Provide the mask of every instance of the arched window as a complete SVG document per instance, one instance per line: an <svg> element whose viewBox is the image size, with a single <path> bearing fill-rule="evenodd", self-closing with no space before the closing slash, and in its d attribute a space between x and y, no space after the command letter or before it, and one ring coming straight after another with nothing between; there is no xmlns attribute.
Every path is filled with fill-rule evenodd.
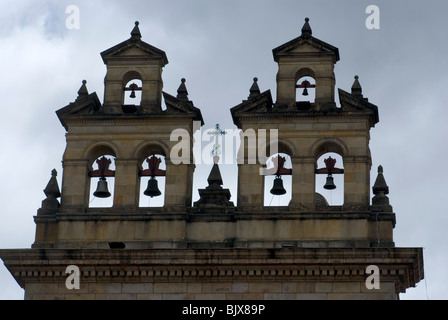
<svg viewBox="0 0 448 320"><path fill-rule="evenodd" d="M299 109L307 109L311 106L309 104L315 102L316 86L314 77L309 76L304 76L299 78L296 84L296 97L297 105Z"/></svg>
<svg viewBox="0 0 448 320"><path fill-rule="evenodd" d="M138 79L133 79L129 81L125 85L124 89L123 104L123 111L126 113L132 113L136 111L138 106L140 106L142 99L142 81Z"/></svg>
<svg viewBox="0 0 448 320"><path fill-rule="evenodd" d="M139 206L142 207L161 207L164 205L165 193L165 187L166 181L165 177L166 173L166 167L165 156L158 154L153 154L145 159L141 165L142 169L140 171L140 183Z"/></svg>
<svg viewBox="0 0 448 320"><path fill-rule="evenodd" d="M115 178L115 165L114 156L110 155L103 155L99 157L91 164L92 168L89 173L90 181L90 186L89 207L93 208L98 207L113 207L113 198Z"/></svg>
<svg viewBox="0 0 448 320"><path fill-rule="evenodd" d="M292 197L292 164L290 156L285 153L278 153L273 155L272 155L267 159L264 180L264 206L288 206L289 203Z"/></svg>
<svg viewBox="0 0 448 320"><path fill-rule="evenodd" d="M343 205L344 201L344 178L343 161L342 156L337 153L331 152L327 152L319 157L316 162L316 187L315 191L321 200L322 200L319 195L323 196L330 206ZM322 204L320 200L318 204Z"/></svg>

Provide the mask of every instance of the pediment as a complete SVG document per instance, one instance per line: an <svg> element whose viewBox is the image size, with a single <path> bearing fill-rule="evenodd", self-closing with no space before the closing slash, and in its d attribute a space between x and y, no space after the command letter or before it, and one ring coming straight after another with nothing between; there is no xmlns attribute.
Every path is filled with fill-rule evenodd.
<svg viewBox="0 0 448 320"><path fill-rule="evenodd" d="M367 98L357 97L341 89L338 89L339 96L341 107L341 112L364 112L371 113L373 117L373 125L379 122L378 107L370 102L369 103Z"/></svg>
<svg viewBox="0 0 448 320"><path fill-rule="evenodd" d="M300 36L274 49L273 50L274 60L278 62L278 58L281 56L287 56L293 54L302 54L309 53L319 55L332 55L335 57L335 61L339 61L339 49L323 41L318 39L311 36L307 37Z"/></svg>
<svg viewBox="0 0 448 320"><path fill-rule="evenodd" d="M267 114L272 110L273 102L270 90L268 90L251 98L247 100L245 100L240 104L230 109L234 123L237 124L237 119L239 116L250 115L254 115Z"/></svg>
<svg viewBox="0 0 448 320"><path fill-rule="evenodd" d="M165 52L157 48L138 39L138 40L131 38L113 47L102 52L101 56L105 64L106 64L112 59L127 57L147 57L159 59L163 62L163 66L169 63Z"/></svg>
<svg viewBox="0 0 448 320"><path fill-rule="evenodd" d="M92 93L85 96L79 97L73 102L62 108L56 111L56 113L63 126L66 127L65 120L67 117L83 115L87 115L96 113L101 107L101 103L95 91Z"/></svg>
<svg viewBox="0 0 448 320"><path fill-rule="evenodd" d="M162 91L165 102L166 110L163 112L168 115L186 115L193 116L193 120L201 121L203 126L204 123L201 112L199 108L195 107L192 101L184 101L177 98L167 93Z"/></svg>
<svg viewBox="0 0 448 320"><path fill-rule="evenodd" d="M288 52L293 53L319 53L326 52L331 53L331 51L325 48L319 46L313 43L304 43L296 47L291 48Z"/></svg>

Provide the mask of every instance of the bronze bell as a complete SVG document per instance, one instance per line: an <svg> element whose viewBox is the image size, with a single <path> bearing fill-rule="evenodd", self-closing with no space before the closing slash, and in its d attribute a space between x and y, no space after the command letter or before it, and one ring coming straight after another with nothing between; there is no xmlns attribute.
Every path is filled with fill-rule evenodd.
<svg viewBox="0 0 448 320"><path fill-rule="evenodd" d="M270 191L271 194L276 195L282 195L286 194L286 191L283 186L283 182L281 178L281 176L277 176L274 180L273 186L271 190Z"/></svg>
<svg viewBox="0 0 448 320"><path fill-rule="evenodd" d="M139 88L138 87L135 83L133 83L128 87L133 90L131 90L130 98L132 98L132 99L136 98L135 89Z"/></svg>
<svg viewBox="0 0 448 320"><path fill-rule="evenodd" d="M108 190L108 186L107 183L106 178L102 177L99 181L97 186L97 190L93 193L94 196L100 198L107 198L111 196L111 194Z"/></svg>
<svg viewBox="0 0 448 320"><path fill-rule="evenodd" d="M148 181L148 186L146 190L145 189L144 194L152 198L153 197L162 195L161 194L161 192L158 187L158 183L156 179L154 177L150 177L152 178Z"/></svg>
<svg viewBox="0 0 448 320"><path fill-rule="evenodd" d="M302 94L304 96L308 96L309 95L306 87L305 87Z"/></svg>
<svg viewBox="0 0 448 320"><path fill-rule="evenodd" d="M333 175L328 175L326 181L326 183L323 188L327 190L332 190L336 189L336 185L334 184L334 180L332 176Z"/></svg>

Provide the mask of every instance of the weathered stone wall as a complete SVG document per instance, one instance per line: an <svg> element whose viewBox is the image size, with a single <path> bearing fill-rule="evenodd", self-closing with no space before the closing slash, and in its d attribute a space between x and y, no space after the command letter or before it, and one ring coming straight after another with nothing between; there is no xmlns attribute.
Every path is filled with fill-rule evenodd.
<svg viewBox="0 0 448 320"><path fill-rule="evenodd" d="M306 282L302 281L294 282L228 282L207 282L171 283L167 282L157 283L81 283L80 290L68 290L63 283L27 283L25 299L30 300L53 300L57 299L64 300L75 300L79 299L86 300L393 300L397 298L394 282L382 282L379 289L367 289L364 282Z"/></svg>

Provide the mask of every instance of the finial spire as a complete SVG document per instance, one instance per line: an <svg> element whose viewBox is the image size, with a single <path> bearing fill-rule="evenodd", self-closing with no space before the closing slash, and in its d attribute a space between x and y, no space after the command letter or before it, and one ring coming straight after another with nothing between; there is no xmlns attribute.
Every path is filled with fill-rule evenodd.
<svg viewBox="0 0 448 320"><path fill-rule="evenodd" d="M309 19L307 16L305 19L305 23L302 28L301 30L302 34L302 36L308 37L312 35L312 31L309 23Z"/></svg>
<svg viewBox="0 0 448 320"><path fill-rule="evenodd" d="M45 189L44 188L44 192L47 197L51 197L58 198L61 196L60 190L56 179L57 173L57 172L54 168L51 173L51 177Z"/></svg>
<svg viewBox="0 0 448 320"><path fill-rule="evenodd" d="M131 32L131 38L140 40L141 38L142 37L138 26L139 24L139 23L137 20L135 23L135 26Z"/></svg>
<svg viewBox="0 0 448 320"><path fill-rule="evenodd" d="M59 202L56 198L62 197L60 191L56 177L57 176L57 172L54 168L51 173L51 177L47 185L44 190L44 194L48 197L42 201L42 206L40 210L39 208L38 214L44 214L53 213L57 211L60 206Z"/></svg>
<svg viewBox="0 0 448 320"><path fill-rule="evenodd" d="M219 187L223 185L223 182L221 174L219 168L218 164L215 162L209 175L208 179L207 179L209 186Z"/></svg>
<svg viewBox="0 0 448 320"><path fill-rule="evenodd" d="M181 83L177 91L178 95L177 96L178 99L185 101L189 101L188 98L188 92L185 84L186 80L187 79L183 78L181 79Z"/></svg>
<svg viewBox="0 0 448 320"><path fill-rule="evenodd" d="M386 196L389 192L389 188L387 184L383 175L383 167L380 165L378 168L378 175L376 179L375 183L372 189L373 189L373 193L376 195L378 195L382 193Z"/></svg>
<svg viewBox="0 0 448 320"><path fill-rule="evenodd" d="M88 96L89 95L86 85L87 81L85 80L83 80L82 83L82 85L78 91L78 97L77 99Z"/></svg>
<svg viewBox="0 0 448 320"><path fill-rule="evenodd" d="M258 84L257 85L258 78L256 77L253 78L253 83L249 91L250 91L250 94L248 98L250 99L260 94L260 90Z"/></svg>
<svg viewBox="0 0 448 320"><path fill-rule="evenodd" d="M351 91L352 95L362 98L363 97L362 92L362 88L358 80L359 78L358 74L357 76L356 74L354 78L355 80L352 86Z"/></svg>

